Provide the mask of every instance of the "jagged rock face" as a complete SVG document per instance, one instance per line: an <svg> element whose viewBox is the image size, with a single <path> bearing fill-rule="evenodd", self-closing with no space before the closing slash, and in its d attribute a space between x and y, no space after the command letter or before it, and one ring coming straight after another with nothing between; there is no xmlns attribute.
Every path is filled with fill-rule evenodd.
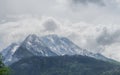
<svg viewBox="0 0 120 75"><path fill-rule="evenodd" d="M74 44L73 42L68 39L64 37L60 37L56 35L50 35L39 37L33 34L34 35L29 35L22 43L18 45L19 44L13 44L9 46L9 47L4 50L3 51L2 53L5 58L4 61L5 64L10 65L12 63L24 58L27 58L33 56L55 56L70 55L80 55L92 57L94 58L107 60L108 59L103 56L99 54L95 54L85 49L83 49Z"/></svg>

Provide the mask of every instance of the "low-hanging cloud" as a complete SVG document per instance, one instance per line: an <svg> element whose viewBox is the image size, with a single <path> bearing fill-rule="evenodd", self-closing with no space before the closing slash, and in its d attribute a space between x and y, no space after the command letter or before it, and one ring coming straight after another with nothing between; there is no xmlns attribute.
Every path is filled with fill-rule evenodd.
<svg viewBox="0 0 120 75"><path fill-rule="evenodd" d="M49 17L47 18L41 18L27 17L29 18L20 19L16 21L13 21L1 24L0 27L0 40L1 50L9 45L14 42L20 42L26 38L29 34L36 34L41 36L49 34L56 34L60 36L64 36L69 38L70 39L75 43L80 46L80 47L85 48L91 51L96 52L101 52L109 57L111 53L108 53L105 51L109 49L111 45L114 45L117 49L118 45L115 45L113 44L120 43L120 33L119 35L120 26L118 25L108 25L110 26L104 25L99 24L101 25L90 24L83 22L75 23L61 22L54 18ZM48 27L51 26L51 28ZM111 57L114 58L114 57L115 56ZM116 56L119 57L120 57L120 56ZM114 49L113 47L112 49Z"/></svg>
<svg viewBox="0 0 120 75"><path fill-rule="evenodd" d="M120 30L120 29L115 31L115 32L110 33L109 30L108 32L106 28L104 28L102 34L101 32L101 36L100 34L97 39L96 39L98 44L105 46L106 45L110 45L117 42L120 42L119 39L120 41L120 32L119 34Z"/></svg>
<svg viewBox="0 0 120 75"><path fill-rule="evenodd" d="M45 30L45 31L49 31L52 32L50 31L54 32L54 31L59 29L59 24L57 23L58 22L54 20L56 19L51 18L47 18L49 19L45 20L45 23L44 21L42 25L44 26Z"/></svg>

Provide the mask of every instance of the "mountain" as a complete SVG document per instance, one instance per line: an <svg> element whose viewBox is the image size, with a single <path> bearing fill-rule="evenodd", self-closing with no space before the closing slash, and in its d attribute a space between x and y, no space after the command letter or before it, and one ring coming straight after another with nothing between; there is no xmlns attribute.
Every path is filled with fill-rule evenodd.
<svg viewBox="0 0 120 75"><path fill-rule="evenodd" d="M98 53L99 54L95 54L85 49L83 49L76 45L71 41L68 39L64 37L60 37L56 35L48 35L40 37L34 34L33 34L31 35L30 35L27 37L26 38L20 45L14 44L11 45L7 48L3 50L2 55L5 57L4 62L5 64L10 65L12 63L24 58L27 58L33 56L56 56L71 55L80 55L87 56L102 60L109 60L109 59Z"/></svg>
<svg viewBox="0 0 120 75"><path fill-rule="evenodd" d="M53 52L44 44L40 38L35 35L29 35L17 48L15 44L14 46L13 44L8 47L9 48L4 49L2 53L3 57L5 57L4 62L5 64L10 65L10 64L19 60L23 58L25 58L33 56L57 56L57 54Z"/></svg>
<svg viewBox="0 0 120 75"><path fill-rule="evenodd" d="M10 64L12 63L17 59L13 58L13 56L14 54L19 47L19 44L13 43L12 44L2 51L2 54L4 58L3 59L5 64L9 63Z"/></svg>
<svg viewBox="0 0 120 75"><path fill-rule="evenodd" d="M106 61L111 59L106 58L106 57L99 53L93 53L89 51L86 49L81 48L68 39L69 38L64 37L60 37L56 35L49 35L45 36L41 37L41 38L46 45L54 52L58 55L61 55L59 56L64 55L80 55L92 57L98 59Z"/></svg>
<svg viewBox="0 0 120 75"><path fill-rule="evenodd" d="M55 56L58 55L50 50L52 49L48 49L50 48L45 44L44 43L40 38L35 35L29 35L23 42L21 45L14 54L14 56L20 59L23 58L31 56Z"/></svg>
<svg viewBox="0 0 120 75"><path fill-rule="evenodd" d="M48 57L32 57L24 59L21 60L15 63L10 66L12 71L12 75L120 75L120 70L119 72L120 66L113 64L111 64L111 63L99 60L89 57L85 56L75 55L77 56L64 56Z"/></svg>
<svg viewBox="0 0 120 75"><path fill-rule="evenodd" d="M64 37L59 37L56 35L49 35L45 36L41 37L41 38L46 45L54 52L58 55L74 55L78 54L79 56L79 54L84 55L89 55L90 52L86 51L86 50L81 48L76 45L71 41L68 39Z"/></svg>

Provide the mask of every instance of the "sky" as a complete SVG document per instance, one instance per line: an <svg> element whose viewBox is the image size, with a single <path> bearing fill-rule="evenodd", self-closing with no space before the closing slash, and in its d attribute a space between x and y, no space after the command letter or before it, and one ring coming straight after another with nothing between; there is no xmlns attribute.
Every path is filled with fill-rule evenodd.
<svg viewBox="0 0 120 75"><path fill-rule="evenodd" d="M120 61L120 46L119 48L120 42L120 15L120 0L0 0L0 51L1 51L12 43L16 42L20 42L24 40L27 35L32 34L36 34L40 36L51 34L56 34L60 36L68 37L70 39L76 44L80 46L81 48L85 48L93 52L97 53L101 53L107 57Z"/></svg>

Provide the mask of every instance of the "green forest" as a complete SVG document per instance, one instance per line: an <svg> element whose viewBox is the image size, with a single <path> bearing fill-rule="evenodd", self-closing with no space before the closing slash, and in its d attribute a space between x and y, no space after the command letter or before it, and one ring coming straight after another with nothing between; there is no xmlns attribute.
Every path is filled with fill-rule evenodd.
<svg viewBox="0 0 120 75"><path fill-rule="evenodd" d="M2 60L2 56L0 54L0 75L10 75L10 69L3 64Z"/></svg>
<svg viewBox="0 0 120 75"><path fill-rule="evenodd" d="M4 65L2 61L2 57L0 60L0 75L120 75L120 68L119 64L116 64L108 62L95 59L85 56L65 56L49 57L38 57L34 56L36 57L32 57L24 59L23 59L15 63L10 66L9 67L9 68Z"/></svg>
<svg viewBox="0 0 120 75"><path fill-rule="evenodd" d="M17 62L10 66L13 71L13 74L11 75L120 75L120 66L117 64L112 63L104 61L99 60L85 56L59 56L55 57L32 57L20 60L21 61Z"/></svg>
<svg viewBox="0 0 120 75"><path fill-rule="evenodd" d="M2 59L1 57L0 61L0 75L120 75L120 68L119 64L115 64L108 62L103 61L95 59L85 56L59 56L55 57L32 57L24 59L21 60L11 65L10 68L7 67L3 64ZM10 70L11 68L11 72Z"/></svg>

